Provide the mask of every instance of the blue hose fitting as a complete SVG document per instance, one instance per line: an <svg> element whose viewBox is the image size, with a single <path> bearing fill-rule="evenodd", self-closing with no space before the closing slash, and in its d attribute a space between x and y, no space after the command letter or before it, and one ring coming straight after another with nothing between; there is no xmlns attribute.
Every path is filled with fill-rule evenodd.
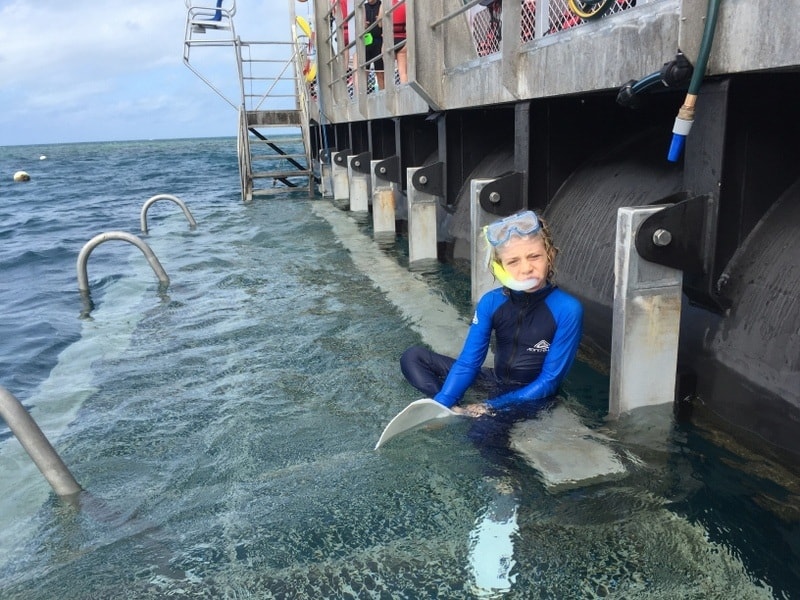
<svg viewBox="0 0 800 600"><path fill-rule="evenodd" d="M670 145L667 158L669 162L677 162L682 154L685 144L686 136L673 133L672 139Z"/></svg>
<svg viewBox="0 0 800 600"><path fill-rule="evenodd" d="M682 154L685 145L685 141L691 130L694 119L694 109L693 105L685 105L681 109L678 116L676 117L672 131L673 135L667 158L671 162L677 162Z"/></svg>

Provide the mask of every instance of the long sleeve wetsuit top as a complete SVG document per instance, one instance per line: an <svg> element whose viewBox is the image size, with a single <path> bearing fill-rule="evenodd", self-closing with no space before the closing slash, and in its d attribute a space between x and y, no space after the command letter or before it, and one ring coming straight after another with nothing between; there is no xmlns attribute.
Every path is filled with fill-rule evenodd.
<svg viewBox="0 0 800 600"><path fill-rule="evenodd" d="M533 293L511 291L506 288L497 288L486 293L479 301L462 351L450 370L441 390L433 399L450 408L458 402L479 373L488 352L492 330L495 330L495 363L493 371L496 383L501 394L486 402L493 409L502 409L554 395L574 360L582 333L582 308L577 299L555 287L550 285Z"/></svg>

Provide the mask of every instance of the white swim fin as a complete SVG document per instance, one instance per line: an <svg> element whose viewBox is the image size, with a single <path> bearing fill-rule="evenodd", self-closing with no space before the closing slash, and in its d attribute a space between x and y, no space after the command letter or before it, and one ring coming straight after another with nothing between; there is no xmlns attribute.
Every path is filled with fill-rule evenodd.
<svg viewBox="0 0 800 600"><path fill-rule="evenodd" d="M429 398L424 398L411 403L393 418L386 427L380 437L375 447L377 449L393 437L405 431L430 420L435 419L452 416L460 416L456 412Z"/></svg>

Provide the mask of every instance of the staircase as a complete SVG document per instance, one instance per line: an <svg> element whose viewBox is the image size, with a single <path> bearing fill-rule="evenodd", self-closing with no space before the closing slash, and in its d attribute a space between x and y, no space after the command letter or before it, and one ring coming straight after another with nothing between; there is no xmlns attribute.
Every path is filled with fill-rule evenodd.
<svg viewBox="0 0 800 600"><path fill-rule="evenodd" d="M256 196L285 193L289 188L307 189L309 196L314 195L314 184L319 180L313 171L312 164L308 111L308 89L302 73L309 38L299 37L295 27L294 0L288 0L292 22L286 24L291 36L291 41L243 41L235 34L236 0L219 0L211 7L211 0L185 0L187 11L183 62L228 104L239 113L237 146L243 202L250 202ZM202 61L209 48L232 48L239 81L233 82L216 80Z"/></svg>

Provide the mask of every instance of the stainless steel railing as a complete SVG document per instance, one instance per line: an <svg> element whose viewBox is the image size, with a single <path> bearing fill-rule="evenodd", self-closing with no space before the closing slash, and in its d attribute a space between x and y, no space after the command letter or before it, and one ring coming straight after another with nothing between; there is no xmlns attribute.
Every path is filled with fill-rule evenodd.
<svg viewBox="0 0 800 600"><path fill-rule="evenodd" d="M56 493L60 496L70 496L81 491L81 487L42 431L19 400L4 387L0 386L0 415Z"/></svg>

